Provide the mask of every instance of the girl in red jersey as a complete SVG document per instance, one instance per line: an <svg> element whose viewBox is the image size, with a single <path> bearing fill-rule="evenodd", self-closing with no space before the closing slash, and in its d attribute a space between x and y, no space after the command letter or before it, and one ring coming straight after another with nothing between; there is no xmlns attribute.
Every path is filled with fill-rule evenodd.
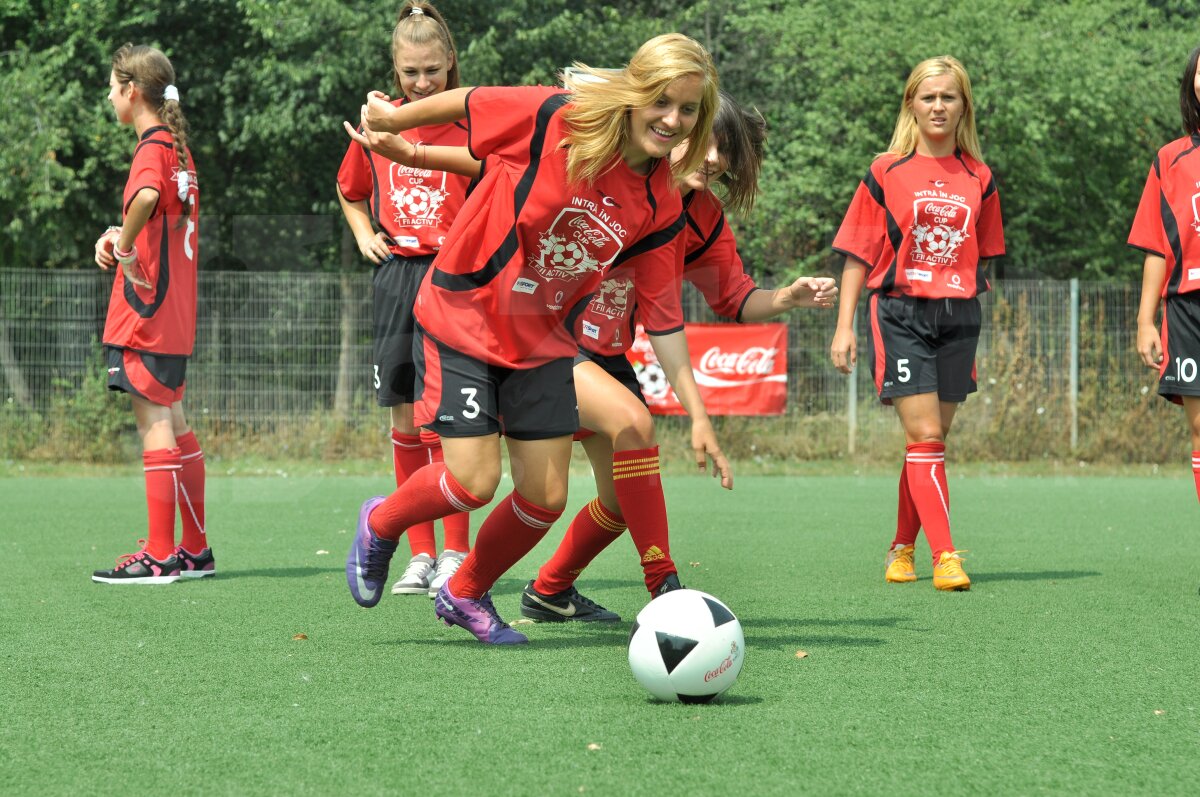
<svg viewBox="0 0 1200 797"><path fill-rule="evenodd" d="M572 435L579 425L573 381L574 322L607 270L628 261L637 270L636 297L664 368L674 377L691 368L682 327L674 243L684 223L677 183L702 162L717 102L717 78L710 56L697 42L672 33L644 43L624 69L566 91L545 87L460 89L396 108L373 92L363 113L367 136L468 118L470 154L486 164L483 178L458 217L419 292L416 306L418 386L414 422L442 435L445 461L424 467L390 497L370 499L361 507L359 527L347 561L347 582L357 603L374 606L400 534L416 523L487 504L501 477L500 431L506 438L515 490L494 509L479 529L474 549L438 594L434 610L447 624L463 626L485 644L514 644L528 641L501 620L490 599L489 587L543 537L565 506ZM710 425L693 436L699 466L712 456L725 481L731 479ZM672 148L691 135L698 149L674 167L667 161Z"/></svg>
<svg viewBox="0 0 1200 797"><path fill-rule="evenodd" d="M1200 46L1191 52L1179 90L1184 136L1162 147L1152 164L1127 243L1145 253L1136 347L1143 362L1160 373L1159 395L1183 406L1191 434L1193 475L1200 498L1200 376L1197 372L1200 361L1200 166ZM1160 299L1166 302L1160 338L1156 324Z"/></svg>
<svg viewBox="0 0 1200 797"><path fill-rule="evenodd" d="M195 339L198 190L195 169L187 144L187 129L172 66L164 54L151 47L126 44L113 55L108 98L120 123L133 126L139 138L124 191L122 226L109 228L96 242L96 264L104 270L117 267L103 337L111 389L129 393L142 445L150 532L140 551L120 557L116 568L94 572L93 581L126 584L158 584L215 574L214 559L204 531L204 458L182 408L187 360ZM182 518L183 538L176 547L174 530L177 503Z"/></svg>
<svg viewBox="0 0 1200 797"><path fill-rule="evenodd" d="M539 621L616 621L620 617L579 593L573 584L584 568L628 527L652 595L680 587L677 572L670 555L668 528L660 479L640 476L636 463L657 457L653 420L625 351L634 337L633 277L620 268L608 277L580 319L574 374L581 424L589 432L582 440L596 478L598 497L583 507L573 521L557 551L522 592L521 614ZM763 321L797 307L832 307L837 290L832 279L803 277L776 291L759 289L744 269L732 232L725 222L725 208L747 214L756 198L766 130L761 114L743 109L722 91L709 147L702 165L687 177L681 188L686 217L684 237L684 278L697 287L716 314L741 322ZM672 153L675 160L683 159L689 147L684 143ZM722 185L724 202L709 188L714 180Z"/></svg>
<svg viewBox="0 0 1200 797"><path fill-rule="evenodd" d="M971 584L951 539L947 482L944 464L945 440L959 404L976 389L974 358L982 320L977 294L987 290L985 260L1005 253L999 199L990 169L981 161L969 78L960 61L946 55L921 62L909 75L889 150L875 159L861 182L833 244L834 251L846 256L837 326L831 347L832 362L841 372L850 374L858 359L853 321L863 284L870 290L869 309L872 344L871 369L881 401L895 406L907 439L905 464L900 476L897 533L887 556L885 577L888 582L916 581L913 558L916 535L923 527L934 558L934 586L940 590L968 590Z"/></svg>
<svg viewBox="0 0 1200 797"><path fill-rule="evenodd" d="M442 459L441 439L431 432L422 433L413 423L415 376L412 352L413 311L417 290L471 187L471 178L429 169L414 159L402 165L352 142L339 169L337 191L342 210L363 256L375 264L373 283L374 346L373 355L374 385L379 406L390 407L393 461L397 488L425 464ZM407 2L402 6L391 38L395 85L401 96L392 105L396 106L418 101L460 86L456 49L449 29L438 11L428 2ZM433 521L421 523L407 530L412 559L400 579L392 586L392 594L419 594L431 597L458 567L469 549L469 522L467 513L456 512L442 519L446 537L441 555L437 553ZM410 129L404 142L419 152L428 143L465 147L468 132L461 122Z"/></svg>

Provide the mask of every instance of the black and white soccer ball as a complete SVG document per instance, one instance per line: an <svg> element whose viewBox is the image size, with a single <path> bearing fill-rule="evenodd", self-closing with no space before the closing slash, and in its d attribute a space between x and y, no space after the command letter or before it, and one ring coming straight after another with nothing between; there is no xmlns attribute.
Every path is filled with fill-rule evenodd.
<svg viewBox="0 0 1200 797"><path fill-rule="evenodd" d="M736 680L744 662L745 646L742 627L732 611L721 601L706 593L688 588L667 593L654 599L639 613L632 629L629 648L629 662L636 680L659 700L692 703L707 703L726 691Z"/></svg>

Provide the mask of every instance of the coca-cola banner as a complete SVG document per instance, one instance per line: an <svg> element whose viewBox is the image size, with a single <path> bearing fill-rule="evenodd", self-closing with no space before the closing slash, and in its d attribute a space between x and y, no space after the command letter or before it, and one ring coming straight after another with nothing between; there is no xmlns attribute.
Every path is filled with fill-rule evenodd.
<svg viewBox="0 0 1200 797"><path fill-rule="evenodd" d="M685 327L695 377L709 415L778 415L785 411L787 391L787 325L782 323L748 324L689 324ZM685 413L667 379L640 324L633 344L627 355L637 373L643 394L653 415L677 415Z"/></svg>

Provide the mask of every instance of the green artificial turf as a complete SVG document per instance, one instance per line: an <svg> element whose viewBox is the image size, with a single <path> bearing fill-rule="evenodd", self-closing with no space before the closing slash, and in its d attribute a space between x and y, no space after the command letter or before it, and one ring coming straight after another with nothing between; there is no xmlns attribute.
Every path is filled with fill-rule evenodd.
<svg viewBox="0 0 1200 797"><path fill-rule="evenodd" d="M0 479L0 794L251 794L578 795L1193 793L1200 778L1200 575L1196 546L1200 512L1190 478L973 477L952 479L955 532L975 587L968 593L936 594L924 541L918 543L918 583L886 586L881 563L894 526L895 479L876 476L746 477L727 495L709 479L681 476L666 479L675 554L684 584L716 594L740 616L747 642L746 665L737 683L717 705L695 706L654 703L632 678L625 658L629 625L647 598L628 538L607 550L578 582L583 591L625 618L616 626L524 625L531 644L519 649L491 649L435 621L429 599L389 595L372 611L355 606L344 583L344 560L360 500L387 485L381 476L227 477L209 479L209 523L219 576L155 588L91 584L90 572L132 548L145 523L140 477ZM519 591L565 530L565 518L536 551L501 580L494 593L501 614L516 620ZM586 479L575 479L568 515L591 496Z"/></svg>

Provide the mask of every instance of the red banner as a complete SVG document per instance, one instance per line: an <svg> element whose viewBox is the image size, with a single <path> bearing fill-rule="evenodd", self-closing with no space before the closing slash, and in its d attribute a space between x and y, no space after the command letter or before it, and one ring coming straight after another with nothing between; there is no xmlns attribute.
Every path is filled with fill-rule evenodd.
<svg viewBox="0 0 1200 797"><path fill-rule="evenodd" d="M709 415L778 415L785 411L787 391L787 325L783 323L749 324L689 324L685 327L694 374ZM639 324L634 342L627 355L637 373L642 390L652 413L659 415L678 415L685 414L667 380L648 339Z"/></svg>

